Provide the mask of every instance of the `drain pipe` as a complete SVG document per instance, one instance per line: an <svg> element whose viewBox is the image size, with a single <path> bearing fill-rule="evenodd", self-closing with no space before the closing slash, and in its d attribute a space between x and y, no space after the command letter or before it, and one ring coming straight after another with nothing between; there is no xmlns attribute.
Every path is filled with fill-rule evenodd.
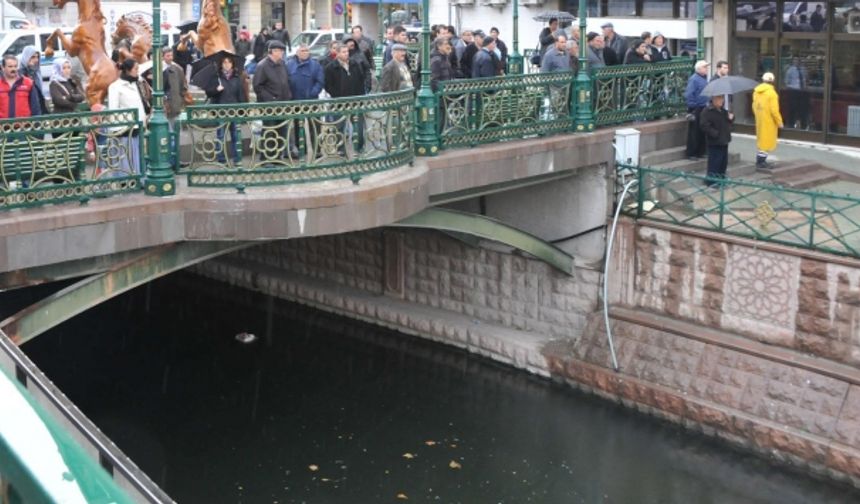
<svg viewBox="0 0 860 504"><path fill-rule="evenodd" d="M634 178L625 184L617 205L610 232L608 241L604 267L603 284L604 324L614 370L618 372L620 368L618 363L612 336L609 319L608 287L609 283L609 267L614 239L621 210L623 207L624 201L630 188L638 182L638 179Z"/></svg>

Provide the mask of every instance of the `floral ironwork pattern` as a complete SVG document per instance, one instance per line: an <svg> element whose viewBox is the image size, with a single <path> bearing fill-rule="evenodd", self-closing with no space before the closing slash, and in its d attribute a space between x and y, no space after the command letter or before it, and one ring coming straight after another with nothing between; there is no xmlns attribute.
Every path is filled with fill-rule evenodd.
<svg viewBox="0 0 860 504"><path fill-rule="evenodd" d="M437 128L443 147L469 145L573 130L573 119L571 104L571 96L574 74L570 72L552 73L444 81L439 83L438 96L440 105Z"/></svg>
<svg viewBox="0 0 860 504"><path fill-rule="evenodd" d="M592 94L594 98L593 108L598 126L638 120L644 120L673 115L684 112L686 107L683 95L687 80L692 71L693 61L688 58L679 58L666 62L604 67L593 71L594 90Z"/></svg>
<svg viewBox="0 0 860 504"><path fill-rule="evenodd" d="M183 126L189 131L193 145L188 174L189 185L208 186L260 185L298 183L349 177L356 181L363 175L405 164L413 160L414 96L411 90L338 99L236 105L194 106L188 108L188 119ZM231 153L227 130L230 123L236 124L238 155ZM246 155L242 137L249 138Z"/></svg>
<svg viewBox="0 0 860 504"><path fill-rule="evenodd" d="M26 118L0 120L0 208L23 207L74 200L84 201L91 197L99 197L122 192L135 191L140 188L143 153L142 127L137 116L137 110L125 110L48 115Z"/></svg>

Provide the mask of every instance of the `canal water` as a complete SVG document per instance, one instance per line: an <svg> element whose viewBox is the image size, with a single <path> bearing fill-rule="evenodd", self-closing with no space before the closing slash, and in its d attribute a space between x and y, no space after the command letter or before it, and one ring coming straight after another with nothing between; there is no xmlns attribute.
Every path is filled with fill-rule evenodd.
<svg viewBox="0 0 860 504"><path fill-rule="evenodd" d="M372 503L383 502L498 503L825 503L860 502L860 494L845 486L814 480L728 448L712 440L553 383L456 350L189 275L180 273L126 294L64 324L24 346L25 351L88 416L179 503ZM2 293L3 312L45 294L44 290ZM256 335L256 341L241 344L234 336L245 331Z"/></svg>

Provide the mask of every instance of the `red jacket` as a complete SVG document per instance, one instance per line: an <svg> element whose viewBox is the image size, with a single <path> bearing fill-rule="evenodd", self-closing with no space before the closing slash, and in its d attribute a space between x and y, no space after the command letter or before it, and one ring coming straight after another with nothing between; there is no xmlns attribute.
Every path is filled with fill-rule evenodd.
<svg viewBox="0 0 860 504"><path fill-rule="evenodd" d="M30 117L41 113L38 105L38 101L34 102L34 82L29 78L21 76L10 86L5 78L0 77L0 118Z"/></svg>

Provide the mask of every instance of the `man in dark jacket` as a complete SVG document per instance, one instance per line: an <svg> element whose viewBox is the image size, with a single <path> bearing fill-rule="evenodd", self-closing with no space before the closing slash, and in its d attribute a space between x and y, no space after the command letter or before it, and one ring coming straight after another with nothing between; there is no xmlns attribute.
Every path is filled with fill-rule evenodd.
<svg viewBox="0 0 860 504"><path fill-rule="evenodd" d="M451 64L450 55L453 50L449 40L441 37L434 40L434 49L431 55L431 87L435 93L438 89L438 83L441 81L451 80L455 78L455 71Z"/></svg>
<svg viewBox="0 0 860 504"><path fill-rule="evenodd" d="M496 39L496 47L498 48L500 56L499 60L500 70L499 74L507 73L508 49L506 45L499 37L500 33L498 27L492 27L489 32L492 37Z"/></svg>
<svg viewBox="0 0 860 504"><path fill-rule="evenodd" d="M325 71L324 85L327 92L331 97L336 98L348 96L356 96L365 94L363 74L356 61L350 59L349 48L344 44L340 44L337 48L337 57L335 61L329 64Z"/></svg>
<svg viewBox="0 0 860 504"><path fill-rule="evenodd" d="M253 52L256 64L265 59L268 49L268 43L271 39L268 28L267 27L263 27L260 32L255 38L253 44Z"/></svg>
<svg viewBox="0 0 860 504"><path fill-rule="evenodd" d="M271 40L268 45L268 56L258 63L253 77L253 87L258 102L276 102L290 100L292 96L288 76L287 68L283 60L286 48L284 44L277 40ZM291 149L284 149L283 151L278 148L269 149L261 148L261 161L277 160L281 157L288 157L292 154L297 155L294 145ZM271 128L276 125L281 124L281 120L263 121L264 127ZM287 139L287 127L283 126L277 130L280 137ZM268 132L264 131L264 135Z"/></svg>
<svg viewBox="0 0 860 504"><path fill-rule="evenodd" d="M275 23L274 31L272 33L272 39L277 40L283 43L286 47L288 51L292 51L292 50L289 32L285 29L282 22L279 21Z"/></svg>
<svg viewBox="0 0 860 504"><path fill-rule="evenodd" d="M482 32L477 31L473 33L473 41L464 50L459 62L461 71L466 78L472 77L473 73L473 65L475 57L481 50L482 45L483 47L484 35Z"/></svg>
<svg viewBox="0 0 860 504"><path fill-rule="evenodd" d="M708 104L708 98L700 93L708 83L707 77L710 64L704 60L696 61L695 67L695 71L690 77L687 84L684 95L687 107L689 127L686 148L686 155L691 160L702 157L705 153L706 148L704 135L700 127L700 115L703 110Z"/></svg>
<svg viewBox="0 0 860 504"><path fill-rule="evenodd" d="M496 65L491 54L495 49L495 39L492 37L486 37L483 41L483 46L480 52L476 54L472 62L472 78L492 77L496 75Z"/></svg>
<svg viewBox="0 0 860 504"><path fill-rule="evenodd" d="M702 112L700 118L700 127L706 138L708 159L707 164L707 174L706 185L710 187L718 184L720 179L725 178L728 160L728 145L731 140L731 130L733 115L724 109L724 95L712 96L708 105Z"/></svg>
<svg viewBox="0 0 860 504"><path fill-rule="evenodd" d="M555 35L558 29L558 18L551 18L547 26L543 28L539 35L539 44L540 48L539 50L541 59L546 51L555 44Z"/></svg>

